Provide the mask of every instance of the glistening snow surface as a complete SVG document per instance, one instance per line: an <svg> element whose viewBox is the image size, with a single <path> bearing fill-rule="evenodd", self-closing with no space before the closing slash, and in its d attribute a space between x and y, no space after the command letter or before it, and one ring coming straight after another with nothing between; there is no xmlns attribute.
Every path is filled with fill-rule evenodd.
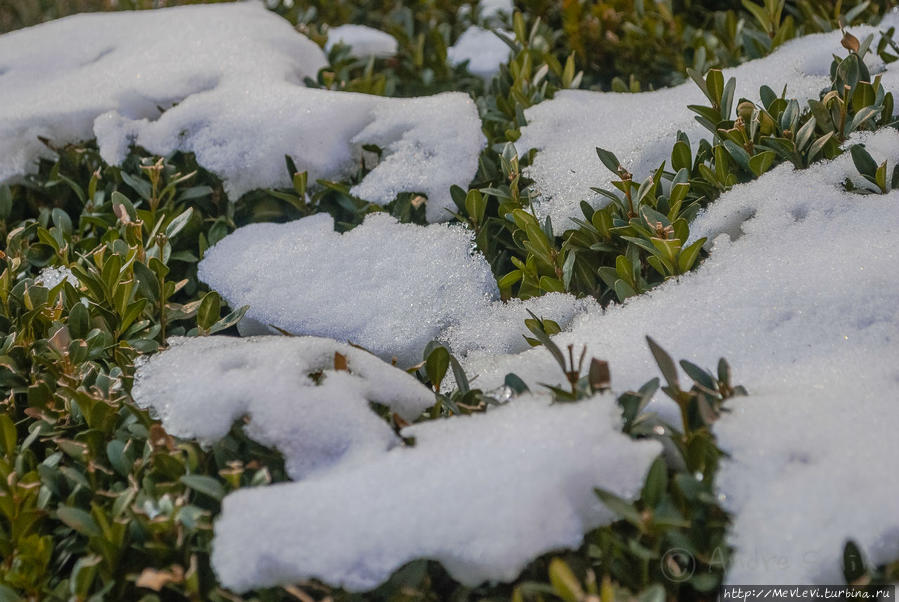
<svg viewBox="0 0 899 602"><path fill-rule="evenodd" d="M677 87L639 94L580 91L560 91L553 99L524 110L527 123L515 145L520 155L535 147L539 151L532 165L526 171L526 175L534 180L534 189L540 196L535 208L539 216L550 216L553 223L565 228L570 226L569 217L582 217L579 205L585 199L596 207L605 203L591 188L611 189L610 181L616 177L597 159L595 147L611 150L628 170L641 180L670 158L671 147L678 129L687 133L694 144L709 133L695 121L693 113L685 108L691 104L708 104L707 100L694 82L690 81ZM797 98L804 107L806 99L817 98L820 90L829 86L829 69L833 54L842 54L841 32L805 36L788 42L769 56L724 71L724 78L736 77L735 103L741 96L757 101L759 88L767 84L779 94L786 85L788 98ZM859 38L899 23L899 11L886 16L879 28L860 27L851 29ZM868 58L873 74L881 65L879 59Z"/></svg>
<svg viewBox="0 0 899 602"><path fill-rule="evenodd" d="M475 26L471 26L460 36L453 46L447 49L447 57L451 64L456 65L468 61L468 70L472 73L486 79L490 78L499 71L500 65L508 61L511 48L490 30L485 29ZM501 31L508 36L509 32Z"/></svg>
<svg viewBox="0 0 899 602"><path fill-rule="evenodd" d="M178 150L196 153L199 164L222 177L231 200L254 188L290 186L291 176L284 167L284 155L290 155L300 170L309 170L311 179L345 177L359 168L362 144L378 144L386 150L384 160L353 192L379 204L391 201L401 191L426 193L428 219L444 221L451 217L444 209L453 207L448 188L453 184L466 187L476 172L478 155L485 142L475 105L466 94L450 93L422 99L394 99L305 88L302 81L327 64L322 51L278 16L253 2L145 11L78 15L0 36L0 182L37 170L37 157L53 157L37 136L62 144L96 138L103 158L110 163L120 163L133 143L162 156Z"/></svg>
<svg viewBox="0 0 899 602"><path fill-rule="evenodd" d="M460 227L439 225L423 226L399 223L385 214L370 214L362 225L342 235L333 231L333 219L325 213L284 224L255 224L239 229L209 250L199 266L199 278L221 293L232 307L251 306L240 328L245 335L276 332L270 325L293 333L324 336L361 345L388 360L395 355L404 367L418 362L428 342L437 337L461 357L474 350L495 353L509 353L527 350L525 321L529 310L566 328L576 314L599 306L594 302L559 293L527 300L497 301L498 289L485 258L471 252L471 233Z"/></svg>
<svg viewBox="0 0 899 602"><path fill-rule="evenodd" d="M239 591L261 586L295 582L314 577L354 591L373 589L406 562L420 558L438 559L454 578L470 586L486 580L512 580L533 557L554 549L576 547L587 530L614 519L592 491L597 485L629 498L638 492L649 464L661 449L656 441L634 441L620 432L618 414L611 395L577 403L551 406L543 399L523 397L486 414L432 421L404 429L403 436L415 436L415 447L397 448L373 458L370 463L296 483L241 490L224 498L222 516L216 521L212 563L223 585Z"/></svg>
<svg viewBox="0 0 899 602"><path fill-rule="evenodd" d="M170 338L170 348L150 358L138 369L132 394L138 406L155 409L168 433L212 443L226 435L235 420L248 416L247 435L258 442L276 447L284 456L288 474L295 480L320 471L368 462L400 442L390 427L373 412L368 402L383 404L410 421L435 402L433 394L413 377L367 353L332 340L309 337L270 337L238 338L220 337ZM335 370L335 352L345 356L348 370Z"/></svg>
<svg viewBox="0 0 899 602"><path fill-rule="evenodd" d="M392 35L374 28L362 25L346 24L328 29L328 38L325 48L327 52L339 43L346 45L351 47L353 55L361 57L389 57L396 54L398 45L397 41Z"/></svg>
<svg viewBox="0 0 899 602"><path fill-rule="evenodd" d="M324 336L358 344L387 359L396 354L403 367L419 362L426 344L448 326L498 297L498 288L484 256L470 254L470 232L459 226L401 224L387 214L370 214L363 224L344 234L334 232L332 218L326 213L283 224L253 224L237 230L209 250L199 266L199 278L216 290L234 307L250 305L247 317L263 325L272 325L295 334Z"/></svg>
<svg viewBox="0 0 899 602"><path fill-rule="evenodd" d="M895 469L899 456L897 387L899 383L899 281L895 278L899 229L899 190L886 195L862 196L845 192L840 184L846 176L858 177L849 154L800 172L785 164L751 184L739 185L716 201L693 225L694 235L714 238L712 253L699 270L603 313L591 312L576 319L571 332L557 337L558 344L586 344L590 355L610 360L614 390L636 388L657 371L643 337L650 334L674 357L712 368L720 355L729 359L737 382L746 386L751 395L728 403L733 412L714 424L721 445L734 459L723 464L719 482L725 503L737 513L730 541L737 549L727 579L732 583L839 583L842 546L849 536L857 541L874 564L894 559L899 553L899 518L894 509L899 490ZM546 351L539 348L517 356L469 355L468 370L481 373L478 386L486 389L501 384L506 372L515 372L529 382L559 383L560 371ZM899 163L899 133L889 128L875 136L861 137L878 163L887 158L891 166ZM674 405L661 398L652 404L662 413L670 413Z"/></svg>

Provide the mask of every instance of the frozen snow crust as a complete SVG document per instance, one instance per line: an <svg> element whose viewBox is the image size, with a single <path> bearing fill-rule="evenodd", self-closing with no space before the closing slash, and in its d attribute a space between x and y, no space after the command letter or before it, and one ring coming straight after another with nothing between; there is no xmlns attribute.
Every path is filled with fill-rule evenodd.
<svg viewBox="0 0 899 602"><path fill-rule="evenodd" d="M641 386L655 365L642 337L649 333L673 356L711 367L721 355L734 366L736 382L746 385L751 396L728 402L732 412L714 425L719 443L734 459L724 464L719 477L721 496L736 516L730 541L737 549L726 579L732 583L839 583L842 544L852 536L875 565L897 556L899 480L894 476L899 450L893 431L899 418L896 394L899 378L899 282L894 278L899 228L899 193L865 196L845 192L840 183L847 177L859 178L848 153L835 160L798 172L785 164L752 183L738 186L718 199L691 227L694 236L712 238L712 255L697 271L605 312L591 311L576 319L571 332L557 336L558 344L588 345L589 354L610 360L613 386L618 391ZM470 353L467 368L480 373L479 387L499 385L507 372L514 372L530 383L559 381L558 367L543 349L512 356ZM899 163L899 132L888 128L875 135L858 136L877 162ZM667 416L677 412L672 403L659 399L649 406Z"/></svg>
<svg viewBox="0 0 899 602"><path fill-rule="evenodd" d="M534 180L534 190L540 195L535 207L539 217L550 216L554 224L566 228L572 226L568 218L582 216L579 205L585 199L595 206L605 205L603 199L590 188L610 189L613 176L596 157L595 147L611 150L630 173L643 177L670 159L671 148L678 130L686 132L694 144L709 133L694 120L694 114L685 108L691 104L703 104L707 102L699 89L691 80L676 87L638 94L566 90L558 92L553 99L526 109L524 113L527 123L515 145L521 156L533 148L539 152L525 174ZM735 100L744 97L757 102L759 88L766 84L779 94L786 85L787 98L796 98L805 109L807 99L817 99L820 90L830 85L829 68L833 53L840 49L840 31L811 35L789 41L769 56L724 71L724 78L736 77ZM859 38L899 24L899 14L895 11L886 16L880 26L852 28ZM883 66L878 57L869 55L867 59L872 75Z"/></svg>
<svg viewBox="0 0 899 602"><path fill-rule="evenodd" d="M532 558L554 549L577 547L586 531L615 518L592 492L597 485L629 498L638 492L650 463L662 448L656 441L636 442L620 432L618 414L611 395L577 403L550 406L546 399L525 397L482 415L432 421L404 429L403 435L415 437L415 447L398 448L374 458L370 463L301 482L240 491L226 497L215 529L212 562L223 585L238 590L315 578L356 591L372 590L406 562L420 558L438 559L456 580L472 586L487 580L513 580Z"/></svg>
<svg viewBox="0 0 899 602"><path fill-rule="evenodd" d="M369 408L369 401L384 405L410 421L434 404L434 395L415 378L361 350L331 340L308 337L259 337L253 338L199 337L169 339L170 349L151 358L139 369L132 394L138 406L155 409L168 433L212 444L227 434L235 420L248 416L247 435L263 444L274 446L283 454L290 478L299 479L321 470L363 462L400 442L389 426ZM347 370L335 370L335 352L346 358ZM318 384L311 375L320 375Z"/></svg>
<svg viewBox="0 0 899 602"><path fill-rule="evenodd" d="M62 144L96 138L104 161L114 164L122 162L133 143L162 156L177 150L195 153L199 164L223 178L230 199L256 188L290 186L290 176L284 168L284 155L290 155L300 170L309 170L311 178L341 178L358 169L362 144L377 144L385 150L382 162L352 192L381 205L393 200L398 192L418 192L428 196L427 217L433 221L447 221L452 203L448 189L454 184L466 187L477 170L477 156L485 143L475 105L466 94L448 93L422 99L395 99L311 89L303 86L304 77L313 77L327 62L320 48L258 2L147 11L79 15L0 36L0 183L36 170L36 158L53 156L37 136Z"/></svg>

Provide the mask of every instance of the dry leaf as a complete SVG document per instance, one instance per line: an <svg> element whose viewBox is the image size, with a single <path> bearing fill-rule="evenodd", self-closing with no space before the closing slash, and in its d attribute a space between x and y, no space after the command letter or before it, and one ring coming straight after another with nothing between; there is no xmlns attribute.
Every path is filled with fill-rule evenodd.
<svg viewBox="0 0 899 602"><path fill-rule="evenodd" d="M184 575L183 568L179 565L173 565L170 570L159 570L148 568L144 569L137 580L136 586L139 587L151 589L158 592L169 583L182 583Z"/></svg>

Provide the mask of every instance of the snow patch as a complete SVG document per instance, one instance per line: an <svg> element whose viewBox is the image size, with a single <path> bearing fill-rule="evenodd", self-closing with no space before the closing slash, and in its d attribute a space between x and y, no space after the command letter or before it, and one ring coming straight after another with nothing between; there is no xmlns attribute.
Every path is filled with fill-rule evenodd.
<svg viewBox="0 0 899 602"><path fill-rule="evenodd" d="M285 224L254 224L239 229L209 250L199 266L199 278L221 294L233 308L249 304L248 318L264 326L272 325L295 334L310 334L356 343L389 360L394 354L404 367L418 362L427 343L447 327L467 315L472 315L498 296L498 288L484 256L470 254L470 232L459 226L401 224L384 213L368 215L363 224L344 234L334 233L332 217L324 213Z"/></svg>
<svg viewBox="0 0 899 602"><path fill-rule="evenodd" d="M468 71L485 79L489 79L499 71L500 66L508 61L511 50L509 46L504 42L492 31L475 26L471 26L460 36L453 46L448 49L447 56L450 63L456 66L468 60ZM498 30L503 34L511 37L511 33L504 30Z"/></svg>
<svg viewBox="0 0 899 602"><path fill-rule="evenodd" d="M325 49L327 53L338 44L343 44L351 47L353 56L366 57L373 56L377 58L393 57L397 52L398 42L392 35L374 28L362 25L346 24L328 29L328 37Z"/></svg>
<svg viewBox="0 0 899 602"><path fill-rule="evenodd" d="M627 498L638 494L647 468L662 448L656 441L633 441L621 432L613 398L601 396L575 404L549 405L546 399L525 397L485 414L427 422L403 430L403 435L415 437L415 447L396 448L364 465L303 482L240 490L226 497L215 530L212 564L223 584L237 591L316 578L357 592L373 589L406 562L423 557L440 561L455 579L470 587L487 580L512 581L531 559L549 550L578 547L586 531L615 519L592 491L599 485Z"/></svg>
<svg viewBox="0 0 899 602"><path fill-rule="evenodd" d="M74 287L80 287L80 282L76 276L66 267L54 267L50 266L42 269L35 279L35 283L43 286L48 289L52 289L65 280Z"/></svg>
<svg viewBox="0 0 899 602"><path fill-rule="evenodd" d="M247 435L260 443L276 447L283 454L288 474L296 480L321 471L364 463L401 443L390 427L369 408L369 401L381 404L411 421L434 403L434 395L415 378L361 350L331 340L308 337L271 337L237 338L218 336L169 339L169 349L151 357L137 371L132 396L139 406L156 410L167 432L179 437L195 438L208 445L225 436L235 421L248 416ZM335 370L335 352L345 356L349 371Z"/></svg>
<svg viewBox="0 0 899 602"><path fill-rule="evenodd" d="M596 207L606 203L591 187L610 189L614 177L597 158L595 148L600 147L614 152L625 168L642 179L664 162L670 161L671 146L678 130L685 132L694 144L708 133L686 108L690 103L703 105L708 102L695 83L689 81L676 87L637 94L568 90L560 91L553 99L525 109L527 122L515 147L522 156L533 148L539 151L525 174L534 180L534 190L540 195L534 207L539 217L551 216L553 223L568 229L570 217L581 217L580 200L586 200ZM758 102L759 87L768 84L778 95L786 85L788 98L797 98L804 107L806 99L817 98L820 90L829 86L829 69L834 53L844 53L840 44L841 32L811 35L789 41L771 55L724 71L725 80L736 77L735 104L742 96ZM852 28L853 33L860 38L899 23L899 11L886 16L881 26ZM874 55L866 58L873 74L883 68L882 62Z"/></svg>
<svg viewBox="0 0 899 602"><path fill-rule="evenodd" d="M324 54L317 46L259 3L239 3L145 11L78 15L0 36L0 52L7 70L0 75L0 183L36 171L38 157L52 158L53 153L38 140L39 135L59 144L97 139L104 161L121 164L132 144L164 156L176 150L195 153L199 163L222 178L231 200L253 189L290 186L291 176L284 168L284 155L291 156L300 170L309 170L311 182L318 178L337 179L351 175L359 168L362 144L377 144L385 148L385 158L352 192L376 203L388 203L401 191L424 193L428 198L427 215L434 221L450 220L450 185L467 186L476 173L478 156L485 143L476 107L467 94L449 93L422 99L395 99L306 88L301 83L327 64Z"/></svg>
<svg viewBox="0 0 899 602"><path fill-rule="evenodd" d="M845 192L840 183L847 177L858 177L849 154L798 172L786 163L752 183L737 186L714 203L691 227L695 236L714 236L711 257L696 271L601 313L593 311L576 318L571 332L556 336L557 344L587 345L590 355L609 360L614 390L634 389L658 371L643 338L650 334L673 356L712 368L720 355L729 359L737 382L746 386L751 395L728 403L733 412L714 425L720 445L734 458L723 465L718 483L728 506L737 513L730 541L737 548L727 580L732 583L839 583L841 550L846 538L854 537L874 564L894 559L899 549L899 519L893 510L899 493L899 481L889 472L899 459L899 446L891 432L899 418L895 392L899 381L899 283L894 276L899 255L895 242L899 226L899 193L863 196ZM480 371L479 386L485 389L500 385L506 373L515 372L530 384L559 382L561 373L547 352L539 348L514 357L472 353L465 362L468 372ZM878 163L887 158L891 166L899 162L899 133L889 127L875 135L857 135ZM650 407L667 415L677 412L672 403L660 396ZM741 235L733 241L729 232L737 227Z"/></svg>

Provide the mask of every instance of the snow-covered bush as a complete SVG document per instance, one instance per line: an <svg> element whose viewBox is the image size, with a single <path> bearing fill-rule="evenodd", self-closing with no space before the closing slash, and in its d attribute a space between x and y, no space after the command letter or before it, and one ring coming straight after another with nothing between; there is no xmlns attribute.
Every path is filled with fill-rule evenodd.
<svg viewBox="0 0 899 602"><path fill-rule="evenodd" d="M709 3L693 1L571 3L509 2L273 2L78 16L0 36L0 589L4 599L151 600L420 599L706 600L724 583L879 583L899 580L892 425L896 422L894 235L898 231L895 12L873 27L888 2ZM17 0L0 6L0 28L57 14L67 3Z"/></svg>

